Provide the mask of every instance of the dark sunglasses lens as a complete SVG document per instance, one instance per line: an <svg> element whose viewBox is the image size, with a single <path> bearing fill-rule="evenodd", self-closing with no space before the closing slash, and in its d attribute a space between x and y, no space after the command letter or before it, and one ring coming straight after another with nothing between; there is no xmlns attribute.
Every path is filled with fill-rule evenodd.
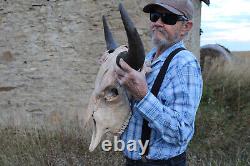
<svg viewBox="0 0 250 166"><path fill-rule="evenodd" d="M177 21L178 17L177 19L177 15L171 14L164 14L163 16L162 14L162 18L161 16L163 23L170 25L175 25Z"/></svg>
<svg viewBox="0 0 250 166"><path fill-rule="evenodd" d="M161 19L164 24L171 25L175 25L177 21L178 17L177 15L173 14L163 14L155 12L151 12L153 13L150 13L150 19L152 22L156 22L161 16Z"/></svg>
<svg viewBox="0 0 250 166"><path fill-rule="evenodd" d="M158 13L150 13L150 19L152 22L156 22L160 17L161 15Z"/></svg>

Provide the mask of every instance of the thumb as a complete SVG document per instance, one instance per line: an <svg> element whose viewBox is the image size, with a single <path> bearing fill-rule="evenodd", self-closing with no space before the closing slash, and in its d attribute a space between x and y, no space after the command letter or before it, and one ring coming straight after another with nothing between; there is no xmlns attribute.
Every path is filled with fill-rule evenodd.
<svg viewBox="0 0 250 166"><path fill-rule="evenodd" d="M121 58L119 62L120 65L122 69L126 72L128 72L132 70L132 68Z"/></svg>

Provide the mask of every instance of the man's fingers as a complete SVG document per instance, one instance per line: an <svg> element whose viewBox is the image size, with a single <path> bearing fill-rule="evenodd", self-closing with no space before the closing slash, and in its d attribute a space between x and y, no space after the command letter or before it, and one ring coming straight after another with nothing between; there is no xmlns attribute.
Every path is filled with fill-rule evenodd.
<svg viewBox="0 0 250 166"><path fill-rule="evenodd" d="M118 82L121 86L121 79L122 77L116 74L115 77L115 78Z"/></svg>
<svg viewBox="0 0 250 166"><path fill-rule="evenodd" d="M150 64L149 66L146 62L145 64L144 62L143 67L141 71L145 76L146 74L151 72L152 70L150 66Z"/></svg>
<svg viewBox="0 0 250 166"><path fill-rule="evenodd" d="M124 76L126 73L118 66L116 66L115 69L115 73L119 76Z"/></svg>
<svg viewBox="0 0 250 166"><path fill-rule="evenodd" d="M119 84L122 85L124 84L124 79L125 81L126 74L120 67L116 66L115 69L115 77Z"/></svg>
<svg viewBox="0 0 250 166"><path fill-rule="evenodd" d="M116 79L120 85L124 85L125 81L125 78L122 76L116 75Z"/></svg>
<svg viewBox="0 0 250 166"><path fill-rule="evenodd" d="M132 69L121 57L119 63L120 64L122 69L126 72L130 72Z"/></svg>
<svg viewBox="0 0 250 166"><path fill-rule="evenodd" d="M120 69L120 67L116 65L115 68L116 78L119 83L119 84L124 85L126 85L130 80L131 82L131 76L133 69L121 58L119 62L119 63L121 67Z"/></svg>

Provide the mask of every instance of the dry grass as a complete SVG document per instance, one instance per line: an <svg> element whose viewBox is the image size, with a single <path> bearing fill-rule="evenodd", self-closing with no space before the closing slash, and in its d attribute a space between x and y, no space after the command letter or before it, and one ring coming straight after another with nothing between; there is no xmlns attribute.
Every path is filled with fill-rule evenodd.
<svg viewBox="0 0 250 166"><path fill-rule="evenodd" d="M232 63L220 68L213 72L211 76L204 82L204 87L203 96L200 109L197 115L196 127L196 134L190 147L191 155L192 155L191 162L195 165L249 165L250 163L250 105L249 101L250 97L250 63L249 59L242 59L242 57L236 57Z"/></svg>
<svg viewBox="0 0 250 166"><path fill-rule="evenodd" d="M250 97L250 78L249 61L239 59L232 65L227 65L224 69L220 69L212 75L209 79L204 82L204 91L201 105L197 114L196 128L196 132L188 151L188 155L189 165L194 166L220 165L227 166L241 166L250 165L250 105L249 101ZM100 146L93 153L89 153L88 149L90 138L90 134L84 130L80 129L78 125L65 127L62 126L53 132L46 129L20 130L14 127L4 128L0 130L0 165L6 166L25 165L42 165L84 165L88 166L111 165L116 166L123 165L124 161L121 153L115 152L105 152L101 151Z"/></svg>
<svg viewBox="0 0 250 166"><path fill-rule="evenodd" d="M250 58L250 51L235 51L233 52L232 53L232 54L238 57L243 58Z"/></svg>
<svg viewBox="0 0 250 166"><path fill-rule="evenodd" d="M93 154L88 151L89 141L89 134L86 135L84 131L77 127L72 126L70 127L58 129L54 131L50 131L46 129L33 130L24 129L20 130L16 128L11 128L11 127L0 130L0 166L21 166L19 165L27 166L29 165L40 166L48 165L59 166L67 165L72 166L91 166L95 165L99 166L103 165L104 166L112 164L115 165L119 165L124 162L121 153L116 152L112 152L108 153L100 150L100 146Z"/></svg>

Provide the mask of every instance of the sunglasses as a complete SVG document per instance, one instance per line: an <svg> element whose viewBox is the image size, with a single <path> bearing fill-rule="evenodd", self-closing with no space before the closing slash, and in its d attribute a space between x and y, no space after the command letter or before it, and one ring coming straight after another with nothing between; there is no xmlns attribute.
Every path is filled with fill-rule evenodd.
<svg viewBox="0 0 250 166"><path fill-rule="evenodd" d="M171 25L175 25L177 21L188 21L188 20L185 16L173 14L166 13L150 12L150 19L152 22L156 22L160 17L161 19L164 24Z"/></svg>

